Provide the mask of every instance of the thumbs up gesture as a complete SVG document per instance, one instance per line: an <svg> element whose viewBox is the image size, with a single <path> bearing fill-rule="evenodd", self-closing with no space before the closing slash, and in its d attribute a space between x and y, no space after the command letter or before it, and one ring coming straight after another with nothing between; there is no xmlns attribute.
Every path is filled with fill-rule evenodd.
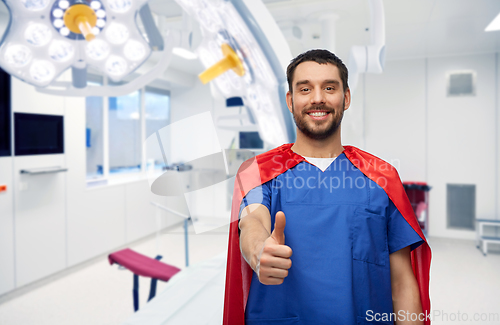
<svg viewBox="0 0 500 325"><path fill-rule="evenodd" d="M285 238L284 231L286 223L285 213L279 211L275 217L275 224L274 229L270 236L265 241L258 259L256 270L260 282L267 285L278 285L283 283L284 279L287 275L292 263L290 258L292 254L292 249L288 246L285 245Z"/></svg>

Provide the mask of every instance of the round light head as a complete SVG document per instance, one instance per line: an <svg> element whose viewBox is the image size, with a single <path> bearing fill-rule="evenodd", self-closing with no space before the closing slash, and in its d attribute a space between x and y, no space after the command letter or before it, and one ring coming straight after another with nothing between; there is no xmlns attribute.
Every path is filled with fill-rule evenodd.
<svg viewBox="0 0 500 325"><path fill-rule="evenodd" d="M37 11L42 10L46 8L48 3L49 3L49 0L21 0L21 2L24 6L27 9L31 11Z"/></svg>
<svg viewBox="0 0 500 325"><path fill-rule="evenodd" d="M86 53L91 59L96 60L102 60L109 56L110 51L110 47L108 43L102 40L96 39L86 44Z"/></svg>
<svg viewBox="0 0 500 325"><path fill-rule="evenodd" d="M51 29L47 25L38 23L34 23L27 26L24 35L27 42L35 46L43 46L47 44L51 39L52 35Z"/></svg>
<svg viewBox="0 0 500 325"><path fill-rule="evenodd" d="M129 37L129 32L126 26L120 23L110 23L105 30L106 37L109 42L113 44L121 44L125 42Z"/></svg>
<svg viewBox="0 0 500 325"><path fill-rule="evenodd" d="M71 59L74 55L74 46L70 43L66 41L56 40L55 40L50 44L49 49L49 55L52 60L59 62L65 62Z"/></svg>
<svg viewBox="0 0 500 325"><path fill-rule="evenodd" d="M36 60L38 61L34 61L30 68L30 74L33 80L34 80L40 83L43 83L51 81L54 77L55 73L55 68L53 64L47 61L43 60Z"/></svg>
<svg viewBox="0 0 500 325"><path fill-rule="evenodd" d="M13 45L9 45L6 50L4 56L6 62L10 65L17 68L23 67L27 65L31 61L32 57L32 52L27 46L19 44L15 44Z"/></svg>
<svg viewBox="0 0 500 325"><path fill-rule="evenodd" d="M108 0L108 7L112 10L118 13L124 13L128 11L131 7L132 5L132 1L130 0Z"/></svg>
<svg viewBox="0 0 500 325"><path fill-rule="evenodd" d="M146 50L144 45L142 43L135 40L128 40L124 47L124 53L126 58L132 61L137 61L143 59L146 54Z"/></svg>
<svg viewBox="0 0 500 325"><path fill-rule="evenodd" d="M106 65L106 71L109 75L118 77L123 75L126 72L127 68L127 63L125 59L121 57L113 55L107 60Z"/></svg>

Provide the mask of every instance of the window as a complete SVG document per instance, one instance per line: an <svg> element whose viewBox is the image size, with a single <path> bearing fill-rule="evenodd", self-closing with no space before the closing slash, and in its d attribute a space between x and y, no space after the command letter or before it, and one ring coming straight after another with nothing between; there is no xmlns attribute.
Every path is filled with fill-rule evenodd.
<svg viewBox="0 0 500 325"><path fill-rule="evenodd" d="M87 179L99 179L103 177L103 139L104 141L103 132L103 97L86 97L86 153ZM95 78L95 80L88 83L92 85L102 85L102 80Z"/></svg>
<svg viewBox="0 0 500 325"><path fill-rule="evenodd" d="M170 112L170 93L167 91L162 89L150 87L146 87L145 92L145 104L146 126L146 139L157 131L169 124ZM165 164L161 152L157 151L146 153L152 156L146 157L147 168L153 168L157 169L162 168Z"/></svg>
<svg viewBox="0 0 500 325"><path fill-rule="evenodd" d="M134 175L145 173L147 167L159 169L164 166L162 155L153 157L143 156L143 146L146 138L170 123L170 92L166 89L148 86L126 95L118 97L86 97L87 167L87 178L89 186L96 180L105 181L110 177L120 177L132 174Z"/></svg>
<svg viewBox="0 0 500 325"><path fill-rule="evenodd" d="M140 119L141 115L141 93L139 90L124 96L109 98L109 111L108 115L109 123L109 170L110 174L140 172L141 168L141 123Z"/></svg>

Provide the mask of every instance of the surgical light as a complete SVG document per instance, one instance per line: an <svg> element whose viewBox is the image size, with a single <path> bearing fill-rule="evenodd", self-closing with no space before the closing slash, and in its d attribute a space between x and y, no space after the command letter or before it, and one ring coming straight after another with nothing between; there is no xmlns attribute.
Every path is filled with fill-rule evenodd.
<svg viewBox="0 0 500 325"><path fill-rule="evenodd" d="M485 29L486 32L495 31L500 30L500 12L493 20Z"/></svg>
<svg viewBox="0 0 500 325"><path fill-rule="evenodd" d="M86 85L86 71L88 67L93 67L109 77L116 84L143 64L149 57L153 50L164 51L162 57L151 70L144 74L133 84L122 87L125 83L108 87L119 89L113 94L129 92L145 85L162 73L170 61L174 40L172 34L163 39L157 28L146 0L2 0L6 5L11 17L9 26L0 44L0 66L7 72L38 88L42 92L68 96L94 95L98 93L97 86L88 86L92 91L83 92ZM71 82L63 81L52 84L66 69L74 69ZM141 19L147 38L143 34L137 24L137 16ZM168 50L164 50L164 43L168 40ZM66 88L62 91L61 85Z"/></svg>
<svg viewBox="0 0 500 325"><path fill-rule="evenodd" d="M279 28L261 1L247 0L235 0L219 1L215 4L209 0L175 0L191 17L197 20L203 32L204 37L200 45L197 49L197 53L202 63L207 69L199 78L204 82L212 82L213 88L224 97L243 97L247 106L256 118L261 138L269 145L276 146L294 140L294 127L292 119L285 102L286 88L285 68L292 57L285 40Z"/></svg>

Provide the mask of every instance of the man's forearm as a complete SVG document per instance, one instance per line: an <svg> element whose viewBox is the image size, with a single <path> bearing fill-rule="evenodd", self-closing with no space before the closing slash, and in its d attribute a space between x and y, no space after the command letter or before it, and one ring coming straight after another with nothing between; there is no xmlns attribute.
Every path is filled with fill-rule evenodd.
<svg viewBox="0 0 500 325"><path fill-rule="evenodd" d="M422 312L422 309L419 291L416 281L411 281L411 283L397 285L393 285L393 308L396 315L396 325L424 325L425 316Z"/></svg>
<svg viewBox="0 0 500 325"><path fill-rule="evenodd" d="M426 316L422 314L422 309L418 284L412 269L411 262L411 248L408 246L390 255L391 280L393 307L394 312L396 315L396 325L423 325Z"/></svg>
<svg viewBox="0 0 500 325"><path fill-rule="evenodd" d="M240 248L244 258L254 271L258 262L258 257L266 239L270 236L270 232L263 223L261 219L266 217L266 212L260 208L250 210L253 212L242 210L242 217L240 221Z"/></svg>

